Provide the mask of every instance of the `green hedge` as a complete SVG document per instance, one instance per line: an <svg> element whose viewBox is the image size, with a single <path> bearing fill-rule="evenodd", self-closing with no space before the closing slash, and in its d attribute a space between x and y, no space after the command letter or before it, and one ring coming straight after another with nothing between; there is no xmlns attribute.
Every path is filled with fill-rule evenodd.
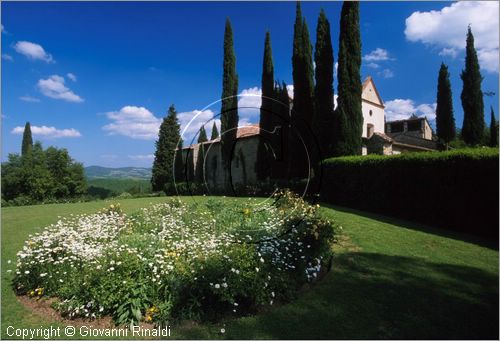
<svg viewBox="0 0 500 341"><path fill-rule="evenodd" d="M326 202L402 218L444 228L490 237L498 238L499 226L499 156L497 148L482 148L440 152L412 153L393 156L374 155L333 158L325 161L321 190L321 199Z"/></svg>

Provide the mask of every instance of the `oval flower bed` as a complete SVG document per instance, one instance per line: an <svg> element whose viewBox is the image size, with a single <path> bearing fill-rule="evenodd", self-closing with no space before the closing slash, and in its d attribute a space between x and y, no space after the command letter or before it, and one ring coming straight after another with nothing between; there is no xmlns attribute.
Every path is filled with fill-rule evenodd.
<svg viewBox="0 0 500 341"><path fill-rule="evenodd" d="M261 306L291 299L302 285L317 278L324 260L329 260L334 232L333 223L318 216L317 207L310 205L288 192L280 194L272 204L258 206L253 199L243 200L214 199L185 203L175 199L146 208L133 215L124 215L116 204L96 214L65 218L31 237L17 256L17 267L13 285L17 293L37 297L57 297L54 307L66 318L96 318L106 315L112 316L116 325L133 324L144 321L162 325L178 319L212 320L228 314L246 314Z"/></svg>

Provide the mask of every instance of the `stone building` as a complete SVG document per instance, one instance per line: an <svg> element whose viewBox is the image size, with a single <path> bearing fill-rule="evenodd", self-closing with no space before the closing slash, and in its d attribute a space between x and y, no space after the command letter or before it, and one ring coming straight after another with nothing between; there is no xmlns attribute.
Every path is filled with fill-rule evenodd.
<svg viewBox="0 0 500 341"><path fill-rule="evenodd" d="M432 138L432 130L427 119L413 116L408 119L390 122L385 122L385 107L372 78L368 77L363 83L362 96L363 129L362 136L363 143L362 154L378 154L389 155L409 152L437 150L437 144ZM231 179L234 187L245 186L257 183L256 167L255 169L260 130L258 124L239 127L237 131L237 137L231 162ZM224 181L224 174L222 170L222 162L220 138L199 144L195 144L183 149L184 158L192 158L192 163L195 168L198 164L199 151L202 145L205 152L204 163L204 182L209 189L222 188Z"/></svg>

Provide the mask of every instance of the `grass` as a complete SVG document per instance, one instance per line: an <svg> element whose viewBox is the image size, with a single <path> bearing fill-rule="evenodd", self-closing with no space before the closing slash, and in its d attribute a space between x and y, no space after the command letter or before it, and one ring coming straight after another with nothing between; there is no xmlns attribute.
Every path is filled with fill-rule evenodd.
<svg viewBox="0 0 500 341"><path fill-rule="evenodd" d="M323 207L322 212L343 225L344 235L335 247L336 253L332 270L323 280L304 292L294 302L263 311L255 316L244 317L214 324L183 323L172 327L172 338L281 338L291 339L310 338L314 339L407 338L455 338L460 339L477 338L498 339L499 298L498 293L498 248L489 242L468 236L425 227L403 221L336 207ZM108 204L100 202L2 208L2 338L7 338L6 329L9 325L19 328L37 328L41 326L60 325L47 318L34 315L18 302L10 286L12 274L6 274L6 269L13 268L13 264L8 265L7 260L15 261L15 255L30 234L57 220L58 216L94 212ZM119 201L126 212L131 212L152 203L163 202L166 198L143 198ZM225 328L225 334L220 333L220 328Z"/></svg>

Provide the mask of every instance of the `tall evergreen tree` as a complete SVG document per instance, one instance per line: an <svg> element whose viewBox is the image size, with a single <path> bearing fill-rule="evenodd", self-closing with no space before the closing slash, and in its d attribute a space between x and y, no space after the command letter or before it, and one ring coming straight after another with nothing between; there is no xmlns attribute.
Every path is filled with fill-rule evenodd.
<svg viewBox="0 0 500 341"><path fill-rule="evenodd" d="M483 138L485 126L484 117L484 111L483 94L481 88L482 77L480 72L480 68L476 51L474 45L474 38L469 25L466 42L466 49L465 68L460 75L463 82L463 89L461 94L461 98L464 115L462 130L462 137L466 144L471 145L476 145L480 144Z"/></svg>
<svg viewBox="0 0 500 341"><path fill-rule="evenodd" d="M28 154L32 151L33 147L33 141L32 136L31 127L29 122L26 122L23 134L22 145L22 150L21 155L24 156Z"/></svg>
<svg viewBox="0 0 500 341"><path fill-rule="evenodd" d="M185 168L187 164L185 161L185 155L183 155L183 143L182 138L179 143L175 152L173 170L174 174L173 175L176 183L185 182L187 178L187 169Z"/></svg>
<svg viewBox="0 0 500 341"><path fill-rule="evenodd" d="M310 149L311 145L311 131L314 114L314 70L312 62L312 46L310 42L308 27L306 22L302 15L300 2L297 2L296 9L296 18L294 26L294 34L292 59L294 91L293 106L291 121L293 128L290 141L292 154L290 156L290 162L294 163L292 177L302 177L306 175L309 170L309 162L303 143L305 143L306 148Z"/></svg>
<svg viewBox="0 0 500 341"><path fill-rule="evenodd" d="M330 24L322 8L317 22L316 37L315 53L314 57L316 66L315 73L315 97L316 109L313 130L319 143L321 150L322 158L326 158L332 156L331 146L332 140L332 133L334 102L333 79L334 63L333 50L331 41Z"/></svg>
<svg viewBox="0 0 500 341"><path fill-rule="evenodd" d="M493 107L491 107L490 129L490 135L489 146L494 147L498 146L498 122L495 118L495 113L494 115Z"/></svg>
<svg viewBox="0 0 500 341"><path fill-rule="evenodd" d="M198 139L198 143L200 144L198 147L198 152L196 156L196 165L194 171L194 181L198 183L202 183L204 179L203 171L205 155L205 147L203 143L208 141L206 133L204 126L201 126L199 135ZM215 123L214 121L214 126L216 130L216 128Z"/></svg>
<svg viewBox="0 0 500 341"><path fill-rule="evenodd" d="M206 132L204 127L203 125L200 127L199 134L197 142L200 143L206 142L208 141Z"/></svg>
<svg viewBox="0 0 500 341"><path fill-rule="evenodd" d="M211 136L211 140L214 140L218 138L219 136L219 134L217 126L215 120L212 127Z"/></svg>
<svg viewBox="0 0 500 341"><path fill-rule="evenodd" d="M447 145L451 141L455 138L456 129L455 125L455 121L453 113L453 109L451 85L450 82L448 68L444 63L442 63L439 71L437 91L436 123L436 131L439 139Z"/></svg>
<svg viewBox="0 0 500 341"><path fill-rule="evenodd" d="M178 122L177 115L174 105L171 105L166 116L163 120L160 126L158 139L156 142L156 146L155 157L153 165L151 182L153 191L160 191L165 190L165 185L168 183L172 183L174 179L174 157L176 154L176 148L180 140L180 126Z"/></svg>
<svg viewBox="0 0 500 341"><path fill-rule="evenodd" d="M268 30L265 37L262 74L261 85L262 90L260 114L259 127L260 125L260 135L257 153L256 170L258 180L264 180L269 175L268 164L269 166L268 154L266 150L266 138L273 130L274 115L273 108L275 94L274 93L274 71L270 35Z"/></svg>
<svg viewBox="0 0 500 341"><path fill-rule="evenodd" d="M224 177L224 187L227 192L232 188L230 176L230 171L232 156L231 154L236 140L238 121L237 93L238 89L238 76L236 72L236 60L234 52L232 27L228 17L225 24L224 43L223 79L221 113L221 152Z"/></svg>
<svg viewBox="0 0 500 341"><path fill-rule="evenodd" d="M335 119L333 150L334 155L352 155L361 154L361 146L362 126L363 120L361 104L361 96L362 86L360 77L361 55L361 42L359 24L359 2L355 1L344 1L342 8L340 22L339 47L338 68L338 91L337 108L335 111Z"/></svg>

